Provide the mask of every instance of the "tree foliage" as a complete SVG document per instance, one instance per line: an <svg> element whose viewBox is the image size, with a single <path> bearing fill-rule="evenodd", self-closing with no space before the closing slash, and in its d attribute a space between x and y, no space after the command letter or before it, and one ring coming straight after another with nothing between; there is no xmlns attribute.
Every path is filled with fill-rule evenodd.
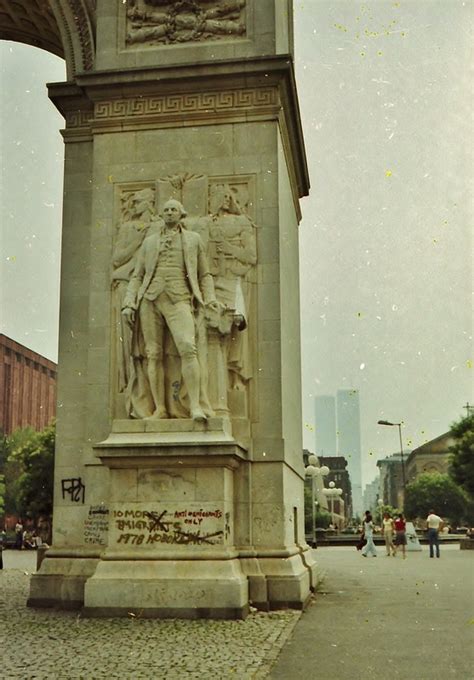
<svg viewBox="0 0 474 680"><path fill-rule="evenodd" d="M15 474L7 482L7 498L14 499L15 509L18 514L36 519L43 515L52 515L53 501L54 453L55 445L55 422L39 432L27 428L17 431L7 438L7 445L9 453L5 470L14 470Z"/></svg>
<svg viewBox="0 0 474 680"><path fill-rule="evenodd" d="M456 443L449 449L451 454L449 473L454 481L460 486L474 499L474 414L470 414L451 425L451 432Z"/></svg>
<svg viewBox="0 0 474 680"><path fill-rule="evenodd" d="M469 502L463 491L452 479L448 474L434 473L425 473L418 476L415 481L407 485L406 489L404 506L406 517L411 518L419 517L426 518L431 509L444 518L448 518L451 523L458 525L462 518L466 517L469 511Z"/></svg>
<svg viewBox="0 0 474 680"><path fill-rule="evenodd" d="M0 454L0 473L4 475L5 490L4 499L4 510L5 514L18 515L22 515L22 510L19 506L18 501L19 490L18 489L18 483L23 470L21 460L12 456L13 452L18 450L35 437L38 433L31 427L21 428L16 430L8 436L3 436Z"/></svg>
<svg viewBox="0 0 474 680"><path fill-rule="evenodd" d="M5 492L4 475L0 475L0 515L3 515L5 506L4 497L5 499Z"/></svg>
<svg viewBox="0 0 474 680"><path fill-rule="evenodd" d="M388 513L391 518L395 518L401 511L399 509L387 504L381 505L383 506L378 506L374 512L374 520L377 525L381 525L382 523L384 513Z"/></svg>

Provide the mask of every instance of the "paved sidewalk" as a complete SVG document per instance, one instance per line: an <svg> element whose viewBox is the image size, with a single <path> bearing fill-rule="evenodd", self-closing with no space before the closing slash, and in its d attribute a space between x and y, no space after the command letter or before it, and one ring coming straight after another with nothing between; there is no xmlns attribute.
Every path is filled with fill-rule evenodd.
<svg viewBox="0 0 474 680"><path fill-rule="evenodd" d="M1 652L0 677L4 680L27 680L34 679L65 680L74 679L93 680L116 678L123 680L181 680L191 678L202 680L223 680L228 677L243 680L256 680L265 677L300 616L300 612L284 611L269 613L253 613L244 621L198 621L126 619L84 619L76 612L60 612L42 609L30 609L25 606L28 593L29 574L35 570L36 553L7 550L4 554L4 569L0 571L0 648Z"/></svg>
<svg viewBox="0 0 474 680"><path fill-rule="evenodd" d="M458 544L441 547L441 559L430 559L427 547L423 546L422 552L409 552L406 559L386 557L384 550L378 549L378 558L364 558L352 547L319 548L316 555L320 571L325 575L315 602L304 613L269 676L270 680L291 680L299 678L310 680L447 680L451 678L467 680L474 677L474 551L461 551Z"/></svg>

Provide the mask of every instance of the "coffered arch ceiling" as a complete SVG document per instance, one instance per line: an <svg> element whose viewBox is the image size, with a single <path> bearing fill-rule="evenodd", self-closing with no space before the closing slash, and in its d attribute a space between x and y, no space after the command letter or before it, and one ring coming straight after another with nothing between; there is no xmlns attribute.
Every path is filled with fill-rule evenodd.
<svg viewBox="0 0 474 680"><path fill-rule="evenodd" d="M72 79L76 73L93 69L94 60L95 24L95 8L96 0L0 0L0 39L15 41L39 47L65 59L68 79Z"/></svg>

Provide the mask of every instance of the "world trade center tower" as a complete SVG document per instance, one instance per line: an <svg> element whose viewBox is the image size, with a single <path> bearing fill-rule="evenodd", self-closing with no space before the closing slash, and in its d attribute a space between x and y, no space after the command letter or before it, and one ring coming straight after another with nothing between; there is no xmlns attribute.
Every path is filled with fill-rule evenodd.
<svg viewBox="0 0 474 680"><path fill-rule="evenodd" d="M337 391L336 399L337 415L337 429L338 455L345 457L348 463L348 469L352 486L352 491L353 513L361 515L363 511L361 468L361 445L359 391L351 389L349 390L342 389Z"/></svg>

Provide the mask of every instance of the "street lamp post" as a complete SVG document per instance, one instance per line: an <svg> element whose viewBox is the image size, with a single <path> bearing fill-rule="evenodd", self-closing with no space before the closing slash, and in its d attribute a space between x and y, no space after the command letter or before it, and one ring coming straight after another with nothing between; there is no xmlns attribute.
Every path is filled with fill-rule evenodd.
<svg viewBox="0 0 474 680"><path fill-rule="evenodd" d="M311 454L308 458L308 465L305 469L305 475L311 478L311 498L312 520L312 546L313 548L317 547L316 536L316 505L317 503L315 495L315 478L321 476L326 476L329 472L329 468L326 466L319 467L319 462L317 456Z"/></svg>
<svg viewBox="0 0 474 680"><path fill-rule="evenodd" d="M379 425L390 426L397 426L399 430L400 449L401 455L402 476L403 494L405 494L405 488L406 484L405 471L404 457L401 430L401 423L393 423L389 421L385 420L379 420L378 423Z"/></svg>
<svg viewBox="0 0 474 680"><path fill-rule="evenodd" d="M377 500L378 509L380 518L380 522L382 523L383 519L382 509L384 505L384 501L382 498L378 497Z"/></svg>
<svg viewBox="0 0 474 680"><path fill-rule="evenodd" d="M331 493L330 497L331 509L331 520L333 527L335 526L334 519L334 493ZM334 481L330 481L328 485L330 489L334 490L335 486L335 482Z"/></svg>
<svg viewBox="0 0 474 680"><path fill-rule="evenodd" d="M322 489L324 494L330 501L331 517L331 523L335 526L334 517L334 500L341 497L343 492L343 488L335 488L335 484L332 480L328 485L329 488Z"/></svg>

